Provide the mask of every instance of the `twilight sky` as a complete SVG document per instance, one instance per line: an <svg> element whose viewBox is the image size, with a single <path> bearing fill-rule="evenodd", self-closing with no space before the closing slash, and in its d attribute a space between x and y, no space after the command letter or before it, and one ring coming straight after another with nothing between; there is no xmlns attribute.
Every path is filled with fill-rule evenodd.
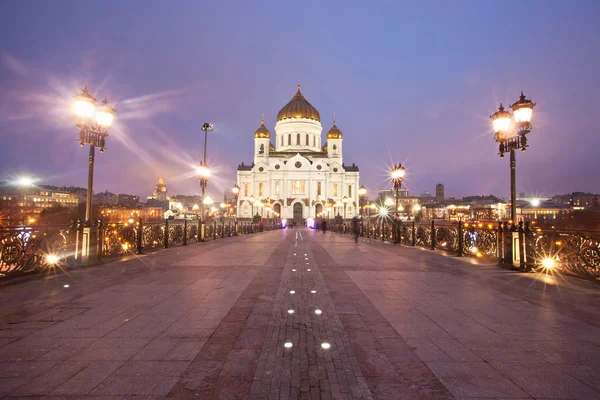
<svg viewBox="0 0 600 400"><path fill-rule="evenodd" d="M361 181L371 192L388 186L386 170L397 160L407 164L406 184L412 195L435 190L435 183L445 183L447 197L481 194L509 195L509 158L498 158L489 118L500 102L511 105L522 91L537 104L528 152L517 152L517 191L540 196L577 191L600 192L599 134L596 123L600 86L600 2L596 0L503 2L483 0L439 1L118 1L0 1L0 181L31 174L46 184L86 186L88 149L80 149L69 106L71 99L86 83L97 98L107 97L119 112L105 153L96 156L95 192L135 193L145 198L162 175L171 194L200 193L192 168L201 158L203 140L199 126L211 120L217 128L209 137L208 161L217 168L208 192L219 199L223 190L234 184L237 164L252 162L253 134L260 124L262 111L273 135L277 111L292 98L300 81L305 96L320 112L325 133L330 128L334 111L344 136L344 162L360 166Z"/></svg>

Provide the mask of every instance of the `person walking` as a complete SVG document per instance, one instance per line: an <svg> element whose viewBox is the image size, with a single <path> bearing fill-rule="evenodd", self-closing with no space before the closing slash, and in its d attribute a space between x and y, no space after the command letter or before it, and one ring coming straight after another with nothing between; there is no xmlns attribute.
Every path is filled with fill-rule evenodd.
<svg viewBox="0 0 600 400"><path fill-rule="evenodd" d="M359 231L359 222L360 222L357 216L354 216L353 220L352 218L353 229L353 233L355 241L355 243L358 243Z"/></svg>

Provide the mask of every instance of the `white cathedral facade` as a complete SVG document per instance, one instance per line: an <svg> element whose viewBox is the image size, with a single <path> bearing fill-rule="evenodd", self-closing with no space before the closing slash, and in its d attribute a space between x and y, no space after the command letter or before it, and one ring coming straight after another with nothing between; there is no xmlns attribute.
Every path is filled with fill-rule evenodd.
<svg viewBox="0 0 600 400"><path fill-rule="evenodd" d="M343 218L352 218L359 215L359 168L353 164L349 167L343 163L343 135L334 122L326 137L326 142L322 145L322 126L319 112L308 102L301 92L298 84L298 90L294 97L278 112L274 139L264 124L264 120L254 135L254 156L252 165L240 164L237 173L237 184L240 189L238 200L237 217L243 220L258 214L264 218L271 218L275 212L280 218L301 222L309 218L333 218L339 215Z"/></svg>

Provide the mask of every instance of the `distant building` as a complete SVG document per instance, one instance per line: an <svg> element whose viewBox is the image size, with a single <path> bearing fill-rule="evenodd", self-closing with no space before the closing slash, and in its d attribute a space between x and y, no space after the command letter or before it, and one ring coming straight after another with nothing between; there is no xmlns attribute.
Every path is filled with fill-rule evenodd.
<svg viewBox="0 0 600 400"><path fill-rule="evenodd" d="M444 185L440 183L439 182L436 186L436 200L439 202L443 202L444 200Z"/></svg>
<svg viewBox="0 0 600 400"><path fill-rule="evenodd" d="M432 194L430 192L426 191L424 192L419 196L422 198L431 198L432 196Z"/></svg>
<svg viewBox="0 0 600 400"><path fill-rule="evenodd" d="M154 190L152 195L147 198L149 199L153 199L162 202L168 201L168 194L166 185L163 180L162 178L159 178L158 182Z"/></svg>
<svg viewBox="0 0 600 400"><path fill-rule="evenodd" d="M4 184L0 189L0 213L3 220L1 223L8 225L22 225L39 223L40 214L45 210L65 208L72 209L77 209L79 202L77 195L65 191L59 190L52 186L37 185L28 187L19 187Z"/></svg>
<svg viewBox="0 0 600 400"><path fill-rule="evenodd" d="M163 209L160 207L155 207L135 208L111 206L103 206L98 209L98 213L101 220L106 223L130 223L137 222L139 217L145 222L159 221L163 219Z"/></svg>
<svg viewBox="0 0 600 400"><path fill-rule="evenodd" d="M563 195L559 195L552 197L552 202L555 204L561 204L568 205L576 207L583 207L584 209L593 208L600 208L600 195L596 194L580 192L572 192L574 193Z"/></svg>
<svg viewBox="0 0 600 400"><path fill-rule="evenodd" d="M117 205L118 201L118 197L117 195L107 191L103 192L101 192L94 195L93 198L93 203L99 205Z"/></svg>
<svg viewBox="0 0 600 400"><path fill-rule="evenodd" d="M139 196L138 196L131 194L119 194L118 196L118 200L117 204L122 207L128 207L133 208L138 206L139 202Z"/></svg>

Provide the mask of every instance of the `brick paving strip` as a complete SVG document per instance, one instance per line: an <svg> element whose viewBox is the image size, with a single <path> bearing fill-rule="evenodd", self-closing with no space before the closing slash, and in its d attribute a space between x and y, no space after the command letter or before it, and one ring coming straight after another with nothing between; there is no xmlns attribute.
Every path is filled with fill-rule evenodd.
<svg viewBox="0 0 600 400"><path fill-rule="evenodd" d="M311 251L319 261L319 269L337 313L336 319L341 320L344 330L350 341L350 348L355 354L354 360L358 362L370 390L375 399L450 399L454 398L436 376L421 360L415 352L389 323L347 274L342 266L338 265L317 241L311 240Z"/></svg>
<svg viewBox="0 0 600 400"><path fill-rule="evenodd" d="M169 398L181 398L198 397L202 398L261 399L372 399L360 366L341 321L329 296L310 248L306 233L298 230L281 243L235 304L170 393ZM328 349L322 348L323 342L332 346ZM288 342L293 345L290 349L283 345ZM316 309L321 310L321 314L315 314Z"/></svg>

